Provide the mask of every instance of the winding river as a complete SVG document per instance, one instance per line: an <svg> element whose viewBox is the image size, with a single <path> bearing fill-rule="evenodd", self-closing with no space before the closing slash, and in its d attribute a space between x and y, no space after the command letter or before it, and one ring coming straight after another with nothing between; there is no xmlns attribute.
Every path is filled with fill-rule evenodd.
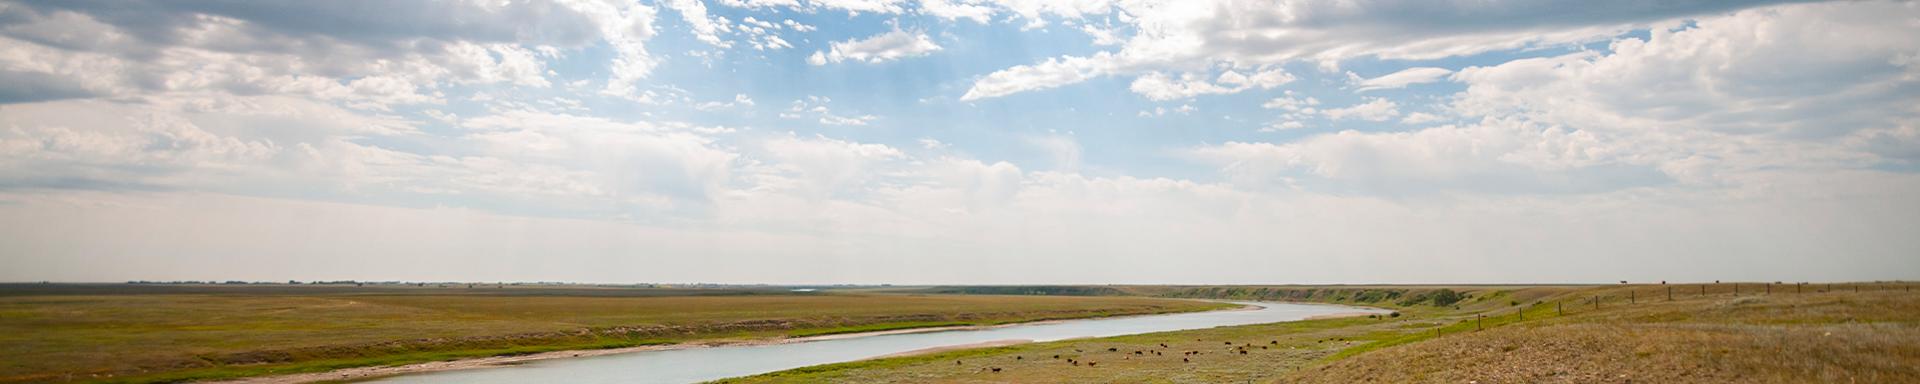
<svg viewBox="0 0 1920 384"><path fill-rule="evenodd" d="M1047 322L980 329L875 335L781 344L728 346L650 351L577 358L545 360L509 367L448 371L389 377L375 382L392 383L691 383L771 372L807 366L849 361L932 348L1009 340L1048 341L1300 320L1315 316L1355 312L1380 312L1372 309L1330 305L1254 302L1234 302L1259 307L1253 309Z"/></svg>

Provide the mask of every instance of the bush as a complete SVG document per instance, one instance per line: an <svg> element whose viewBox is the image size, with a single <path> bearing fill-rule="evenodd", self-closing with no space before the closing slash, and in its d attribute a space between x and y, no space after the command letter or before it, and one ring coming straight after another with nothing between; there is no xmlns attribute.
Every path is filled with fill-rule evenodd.
<svg viewBox="0 0 1920 384"><path fill-rule="evenodd" d="M1401 314L1399 312L1395 311L1396 312L1391 312L1389 315L1389 317L1396 318L1401 316Z"/></svg>
<svg viewBox="0 0 1920 384"><path fill-rule="evenodd" d="M1435 306L1450 306L1466 298L1465 296L1458 292L1453 291L1449 289L1440 289L1430 294L1432 300Z"/></svg>

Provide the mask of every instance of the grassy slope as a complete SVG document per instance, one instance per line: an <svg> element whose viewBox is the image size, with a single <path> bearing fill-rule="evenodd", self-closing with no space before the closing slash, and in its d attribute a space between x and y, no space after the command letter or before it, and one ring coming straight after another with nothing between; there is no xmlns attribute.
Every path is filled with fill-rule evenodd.
<svg viewBox="0 0 1920 384"><path fill-rule="evenodd" d="M0 382L84 380L137 382L232 377L568 349L605 348L702 340L784 337L946 325L985 324L1081 317L1202 310L1220 307L1209 303L1125 297L938 296L887 294L788 294L777 291L560 288L444 289L427 288L90 286L0 286Z"/></svg>
<svg viewBox="0 0 1920 384"><path fill-rule="evenodd" d="M1635 379L1641 382L1831 382L1858 379L1862 382L1920 382L1915 325L1920 319L1920 293L1868 290L1855 294L1842 285L1837 292L1789 294L1786 287L1777 287L1773 296L1755 297L1762 286L1754 283L1736 298L1728 285L1712 286L1708 296L1698 295L1698 285L1679 287L1675 301L1667 303L1663 286L1561 287L1486 286L1449 288L1471 296L1451 306L1435 306L1429 299L1438 287L1376 286L1298 287L1121 287L1135 294L1260 298L1367 304L1398 309L1404 316L1390 319L1328 319L1032 344L825 365L728 380L739 383L790 382L1109 382L1132 383L1305 382L1586 382ZM1099 362L1097 368L1065 363L1068 359ZM1225 345L1254 345L1243 355ZM1602 297L1600 308L1593 308L1592 297ZM1557 314L1556 304L1564 305L1565 315ZM1524 309L1525 322L1515 315Z"/></svg>

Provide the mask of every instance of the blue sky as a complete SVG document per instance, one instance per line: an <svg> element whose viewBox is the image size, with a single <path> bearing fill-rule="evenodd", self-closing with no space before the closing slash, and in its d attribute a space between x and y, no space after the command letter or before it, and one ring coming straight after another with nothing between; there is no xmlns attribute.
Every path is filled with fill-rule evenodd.
<svg viewBox="0 0 1920 384"><path fill-rule="evenodd" d="M1913 2L1676 1L1621 4L1568 1L555 0L551 1L128 2L0 1L0 252L0 280L337 279L794 283L1361 283L1667 280L1843 280L1912 278L1920 270L1916 160L1920 158L1920 11Z"/></svg>

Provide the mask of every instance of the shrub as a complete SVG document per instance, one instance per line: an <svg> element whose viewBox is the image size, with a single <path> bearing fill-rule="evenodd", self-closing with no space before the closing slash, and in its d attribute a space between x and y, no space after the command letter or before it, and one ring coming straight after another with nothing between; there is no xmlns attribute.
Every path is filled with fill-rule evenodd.
<svg viewBox="0 0 1920 384"><path fill-rule="evenodd" d="M1430 294L1432 300L1435 306L1450 306L1466 298L1465 296L1458 292L1453 291L1449 289L1440 289Z"/></svg>

